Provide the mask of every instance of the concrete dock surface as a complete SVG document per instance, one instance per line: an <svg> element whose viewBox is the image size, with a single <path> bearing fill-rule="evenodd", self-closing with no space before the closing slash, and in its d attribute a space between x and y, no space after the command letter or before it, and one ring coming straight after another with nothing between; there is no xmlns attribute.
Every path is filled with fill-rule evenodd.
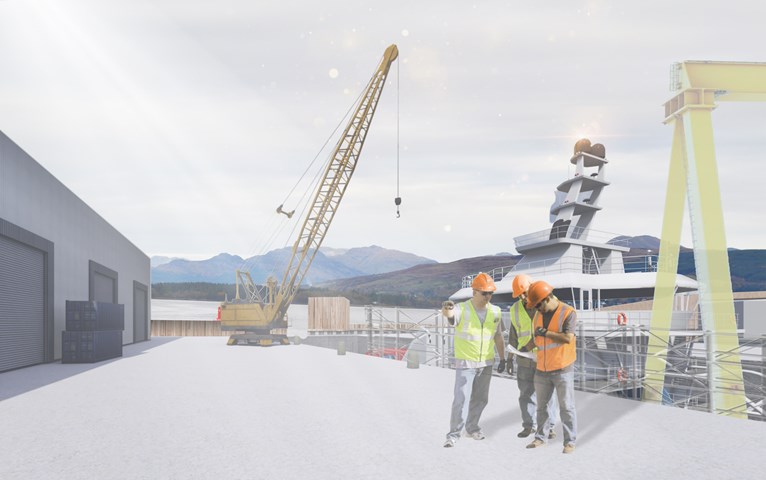
<svg viewBox="0 0 766 480"><path fill-rule="evenodd" d="M575 453L563 455L561 427L557 427L558 437L545 447L531 450L524 447L532 438L516 438L521 426L516 380L494 376L481 425L488 438L479 442L464 436L454 448L445 448L455 371L436 367L406 368L406 362L384 359L304 345L261 347L227 346L225 337L157 337L147 342L126 346L121 358L94 364L45 364L0 374L0 477L4 479L161 479L422 478L518 478L518 471L546 472L567 478L677 479L761 479L766 471L766 424L576 391L578 439Z"/></svg>

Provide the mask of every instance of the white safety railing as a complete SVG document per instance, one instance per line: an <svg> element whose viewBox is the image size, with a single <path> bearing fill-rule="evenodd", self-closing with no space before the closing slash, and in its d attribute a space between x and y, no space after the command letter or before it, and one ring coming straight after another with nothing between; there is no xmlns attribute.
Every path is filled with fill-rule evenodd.
<svg viewBox="0 0 766 480"><path fill-rule="evenodd" d="M710 340L714 334L702 330L694 312L674 312L674 325L665 333L670 340L665 354L664 388L659 393L663 404L677 407L721 413L728 413L712 407L711 390L719 391L729 388L739 393L738 387L722 385L709 375L713 370L734 371L742 366L744 403L736 408L745 412L750 419L766 421L766 335L753 339L739 339L737 348L731 351L712 351ZM575 371L576 388L583 391L608 394L630 399L642 399L645 386L644 381L647 375L646 364L649 340L659 332L649 329L649 312L594 311L580 314L578 320ZM380 309L368 307L368 354L410 361L414 359L419 364L450 368L454 368L454 329L437 310L418 320L411 318L396 308L394 320L386 318ZM385 355L391 349L407 351L402 355Z"/></svg>
<svg viewBox="0 0 766 480"><path fill-rule="evenodd" d="M494 281L500 281L507 275L513 272L533 273L538 276L549 274L570 273L578 273L593 274L608 273L599 268L592 268L586 260L569 257L557 257L529 262L519 263L509 266L496 267L486 273L490 275ZM637 256L623 256L623 267L607 272L610 273L620 273L653 272L657 271L657 255L641 255ZM461 282L461 288L469 288L478 272L462 277Z"/></svg>

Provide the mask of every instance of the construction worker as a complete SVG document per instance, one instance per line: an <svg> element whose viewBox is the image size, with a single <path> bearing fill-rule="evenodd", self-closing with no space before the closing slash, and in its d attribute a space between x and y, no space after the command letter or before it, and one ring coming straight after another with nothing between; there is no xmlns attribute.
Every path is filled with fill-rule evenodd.
<svg viewBox="0 0 766 480"><path fill-rule="evenodd" d="M537 350L537 368L534 379L535 391L537 399L537 429L534 440L526 448L537 448L545 445L545 437L552 427L552 423L547 405L555 390L558 399L560 416L563 428L564 446L563 453L568 454L573 452L575 448L577 423L576 419L574 393L574 363L576 359L576 313L574 308L562 302L554 295L552 286L544 281L536 281L529 286L526 306L536 310L533 321L535 343Z"/></svg>
<svg viewBox="0 0 766 480"><path fill-rule="evenodd" d="M534 308L526 308L527 292L532 280L528 275L520 274L512 280L513 297L520 299L510 307L509 338L509 344L521 352L536 352L532 321L535 313ZM519 403L522 419L522 430L516 435L524 439L536 431L536 400L534 380L536 368L536 360L520 355L516 355L516 361L518 366L517 377L517 384L519 391ZM509 351L506 365L508 374L514 374L513 352ZM553 422L547 438L551 439L555 437ZM556 402L553 397L548 407L550 415L551 405Z"/></svg>
<svg viewBox="0 0 766 480"><path fill-rule="evenodd" d="M455 382L450 424L450 429L443 447L453 447L459 439L464 427L467 435L476 440L483 440L485 436L479 425L481 415L488 402L489 389L496 349L500 359L498 373L506 369L505 361L503 331L500 308L489 302L496 289L493 279L487 273L479 273L472 282L472 297L467 301L457 304L451 301L444 302L442 306L442 314L455 329L454 340L455 362ZM465 405L468 397L470 402Z"/></svg>

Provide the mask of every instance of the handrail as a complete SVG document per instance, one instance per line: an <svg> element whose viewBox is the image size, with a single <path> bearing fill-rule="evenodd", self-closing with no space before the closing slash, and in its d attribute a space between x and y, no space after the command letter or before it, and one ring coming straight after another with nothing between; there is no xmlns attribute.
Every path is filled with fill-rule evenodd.
<svg viewBox="0 0 766 480"><path fill-rule="evenodd" d="M587 240L596 243L602 243L611 245L629 247L630 238L619 238L621 235L613 233L594 230L573 225L563 227L558 226L530 233L514 238L516 248L546 241L552 238L565 238L583 240Z"/></svg>
<svg viewBox="0 0 766 480"><path fill-rule="evenodd" d="M648 338L657 333L646 328L641 312L629 312L628 326L616 324L617 311L601 311L581 315L578 321L577 361L575 365L575 382L577 390L640 398L644 388L654 388L643 381L654 372L646 370ZM717 351L707 355L705 343L712 334L698 330L673 330L669 332L676 340L664 351L666 384L662 392L657 392L663 399L664 404L696 410L710 411L707 371L712 366L724 371L738 363L726 361L728 356L737 353L741 356L746 402L738 408L745 408L750 419L766 421L766 384L762 383L766 375L766 363L762 353L766 348L766 336L741 342L735 351ZM404 339L401 346L421 352L422 363L450 368L454 368L453 342L455 327L449 325L436 309L418 323L398 322L399 332L411 335L409 345ZM377 325L367 325L371 335L380 334L380 345L384 344L384 337L392 338L392 330L380 326L395 328L396 323L388 321L379 310ZM435 320L434 324L424 323L427 318ZM371 347L379 345L376 340Z"/></svg>
<svg viewBox="0 0 766 480"><path fill-rule="evenodd" d="M530 262L518 263L514 265L497 267L487 272L495 281L499 281L514 271L533 271L538 275L562 273L581 273L595 275L602 274L597 271L584 267L583 261L579 260L556 257L545 259ZM635 256L624 256L622 262L623 268L610 273L657 272L657 255L637 255ZM461 288L468 288L478 272L461 278Z"/></svg>

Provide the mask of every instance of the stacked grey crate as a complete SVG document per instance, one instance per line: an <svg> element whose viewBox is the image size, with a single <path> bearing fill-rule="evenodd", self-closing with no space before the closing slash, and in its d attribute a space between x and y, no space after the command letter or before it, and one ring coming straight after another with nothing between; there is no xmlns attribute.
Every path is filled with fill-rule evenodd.
<svg viewBox="0 0 766 480"><path fill-rule="evenodd" d="M66 300L66 330L62 332L62 363L92 363L122 356L122 335L124 328L124 305L91 301L72 301Z"/></svg>

